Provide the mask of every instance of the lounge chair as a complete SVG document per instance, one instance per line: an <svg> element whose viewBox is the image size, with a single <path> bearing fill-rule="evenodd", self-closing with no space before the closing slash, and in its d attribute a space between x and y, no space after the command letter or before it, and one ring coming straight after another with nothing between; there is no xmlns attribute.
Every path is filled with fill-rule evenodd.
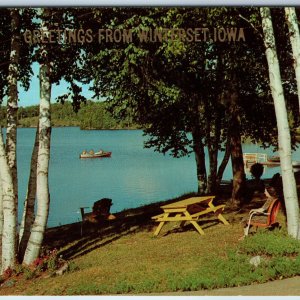
<svg viewBox="0 0 300 300"><path fill-rule="evenodd" d="M276 220L278 212L280 208L281 203L280 203L279 199L274 199L266 210L261 209L263 208L255 209L251 210L249 214L249 219L247 225L245 229L245 235L248 235L250 227L253 226L257 229L258 227L262 227L266 228L273 227L279 223Z"/></svg>

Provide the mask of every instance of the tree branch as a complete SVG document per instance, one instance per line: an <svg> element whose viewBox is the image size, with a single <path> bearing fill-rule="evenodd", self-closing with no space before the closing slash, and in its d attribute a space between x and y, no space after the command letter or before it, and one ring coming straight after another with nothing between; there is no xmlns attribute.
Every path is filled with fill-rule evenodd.
<svg viewBox="0 0 300 300"><path fill-rule="evenodd" d="M258 33L263 40L263 35L261 33L251 22L251 21L246 18L240 14L239 13L239 17L244 20L248 23L249 23L252 28L257 32L258 32Z"/></svg>

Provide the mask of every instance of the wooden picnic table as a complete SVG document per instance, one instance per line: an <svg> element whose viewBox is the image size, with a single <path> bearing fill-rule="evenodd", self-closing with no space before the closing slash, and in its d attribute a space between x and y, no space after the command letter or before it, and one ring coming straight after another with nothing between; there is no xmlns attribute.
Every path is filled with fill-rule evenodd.
<svg viewBox="0 0 300 300"><path fill-rule="evenodd" d="M166 222L176 222L180 221L182 226L184 226L185 222L190 222L201 235L204 235L204 231L198 223L200 217L209 213L214 213L220 221L226 225L230 225L229 224L226 219L222 216L221 212L223 212L225 205L220 205L214 206L213 202L214 196L206 196L202 197L193 197L175 202L173 203L161 206L163 213L159 215L152 217L155 221L159 223L154 233L155 236L157 236Z"/></svg>

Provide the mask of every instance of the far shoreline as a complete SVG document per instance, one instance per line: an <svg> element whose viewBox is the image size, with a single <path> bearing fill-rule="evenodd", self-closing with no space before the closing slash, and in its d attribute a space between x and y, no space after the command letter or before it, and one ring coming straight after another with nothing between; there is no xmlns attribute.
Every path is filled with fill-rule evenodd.
<svg viewBox="0 0 300 300"><path fill-rule="evenodd" d="M104 130L108 131L123 130L145 130L142 128L82 128L78 125L79 126L73 125L54 125L56 126L51 126L51 128L78 128L83 131L93 131L100 130L104 131ZM18 125L17 128L37 128L37 126L23 126ZM295 135L295 137L296 141L300 143L300 135ZM6 129L6 127L5 126L1 127Z"/></svg>

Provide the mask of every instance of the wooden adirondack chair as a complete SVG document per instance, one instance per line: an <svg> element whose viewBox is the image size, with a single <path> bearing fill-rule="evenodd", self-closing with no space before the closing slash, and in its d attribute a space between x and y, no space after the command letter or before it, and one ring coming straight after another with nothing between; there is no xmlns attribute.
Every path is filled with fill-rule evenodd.
<svg viewBox="0 0 300 300"><path fill-rule="evenodd" d="M84 209L86 208L84 207L80 207L82 219L84 221L88 221L92 223L98 223L99 221L108 220L113 220L117 217L110 213L110 209L112 205L112 199L107 198L103 198L93 203L94 204L92 210L93 211L89 213L85 213Z"/></svg>
<svg viewBox="0 0 300 300"><path fill-rule="evenodd" d="M250 227L253 226L257 228L260 227L265 227L263 228L272 227L279 222L276 221L276 220L278 212L280 208L281 203L280 203L279 199L274 199L270 204L267 210L266 211L262 211L254 210L251 212L250 211L247 229L247 234L248 234Z"/></svg>

